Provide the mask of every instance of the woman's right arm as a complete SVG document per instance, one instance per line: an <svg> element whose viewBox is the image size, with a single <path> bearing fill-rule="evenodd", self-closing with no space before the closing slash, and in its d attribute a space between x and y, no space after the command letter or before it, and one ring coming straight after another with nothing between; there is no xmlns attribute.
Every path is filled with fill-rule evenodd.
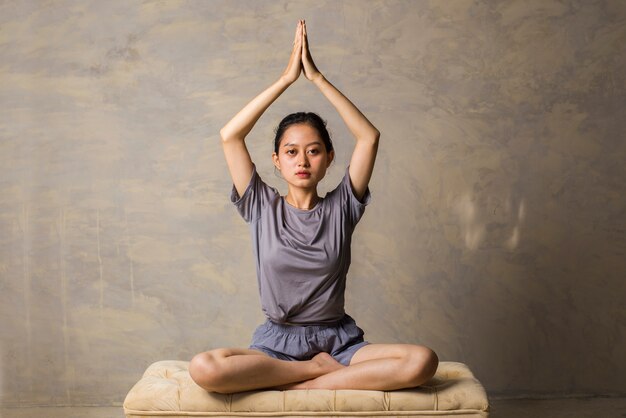
<svg viewBox="0 0 626 418"><path fill-rule="evenodd" d="M245 138L268 107L294 82L298 79L301 69L302 21L299 21L296 31L293 50L287 67L279 79L251 101L240 111L220 130L220 134L227 164L235 187L239 195L243 195L252 175L252 161L245 143Z"/></svg>

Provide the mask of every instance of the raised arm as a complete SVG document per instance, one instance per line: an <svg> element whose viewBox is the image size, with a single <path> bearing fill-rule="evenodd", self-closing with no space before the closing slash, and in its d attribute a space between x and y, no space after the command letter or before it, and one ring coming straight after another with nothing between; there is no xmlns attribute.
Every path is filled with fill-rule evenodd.
<svg viewBox="0 0 626 418"><path fill-rule="evenodd" d="M220 130L220 134L227 164L235 187L240 196L244 193L252 175L252 161L245 143L245 138L268 107L293 83L298 79L301 71L301 58L303 22L299 21L297 26L292 53L287 67L279 79L252 100L240 111Z"/></svg>
<svg viewBox="0 0 626 418"><path fill-rule="evenodd" d="M372 174L378 147L380 133L349 99L347 98L322 75L313 62L309 49L306 28L306 23L304 23L302 37L302 65L305 76L316 85L336 109L357 141L351 158L349 173L350 179L356 196L359 200L363 198Z"/></svg>

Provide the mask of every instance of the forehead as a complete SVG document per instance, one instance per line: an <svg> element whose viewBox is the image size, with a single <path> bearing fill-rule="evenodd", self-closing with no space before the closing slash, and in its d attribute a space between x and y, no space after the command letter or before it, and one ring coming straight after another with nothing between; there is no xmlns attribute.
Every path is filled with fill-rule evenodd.
<svg viewBox="0 0 626 418"><path fill-rule="evenodd" d="M296 124L298 125L293 125L286 129L283 135L282 139L284 144L295 144L304 145L305 141L308 145L308 143L316 141L316 140L321 142L321 138L317 130L313 127L307 124Z"/></svg>

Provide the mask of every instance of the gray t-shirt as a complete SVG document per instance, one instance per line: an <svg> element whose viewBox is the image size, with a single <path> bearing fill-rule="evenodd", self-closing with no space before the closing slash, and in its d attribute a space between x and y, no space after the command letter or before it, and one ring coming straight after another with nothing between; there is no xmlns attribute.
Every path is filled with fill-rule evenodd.
<svg viewBox="0 0 626 418"><path fill-rule="evenodd" d="M369 186L361 202L355 197L350 181L348 167L340 184L323 198L310 210L302 210L290 205L276 189L269 186L260 178L253 164L253 173L243 196L239 195L233 183L230 199L242 217L250 227L262 308L266 317L276 322L301 325L332 323L344 317L344 297L346 278L351 259L351 239L353 231L371 198Z"/></svg>

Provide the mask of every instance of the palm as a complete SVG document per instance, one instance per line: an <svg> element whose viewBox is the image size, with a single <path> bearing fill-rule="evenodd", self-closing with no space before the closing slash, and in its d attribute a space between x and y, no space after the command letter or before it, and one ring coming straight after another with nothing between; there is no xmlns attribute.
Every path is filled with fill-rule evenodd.
<svg viewBox="0 0 626 418"><path fill-rule="evenodd" d="M308 45L308 39L306 29L306 23L303 24L302 43L302 65L305 76L308 80L313 80L321 75L321 74L315 65L311 56Z"/></svg>
<svg viewBox="0 0 626 418"><path fill-rule="evenodd" d="M301 57L302 51L302 22L299 22L297 27L294 41L294 45L287 68L285 70L283 73L284 78L291 83L295 82L298 78L302 69L302 61Z"/></svg>

